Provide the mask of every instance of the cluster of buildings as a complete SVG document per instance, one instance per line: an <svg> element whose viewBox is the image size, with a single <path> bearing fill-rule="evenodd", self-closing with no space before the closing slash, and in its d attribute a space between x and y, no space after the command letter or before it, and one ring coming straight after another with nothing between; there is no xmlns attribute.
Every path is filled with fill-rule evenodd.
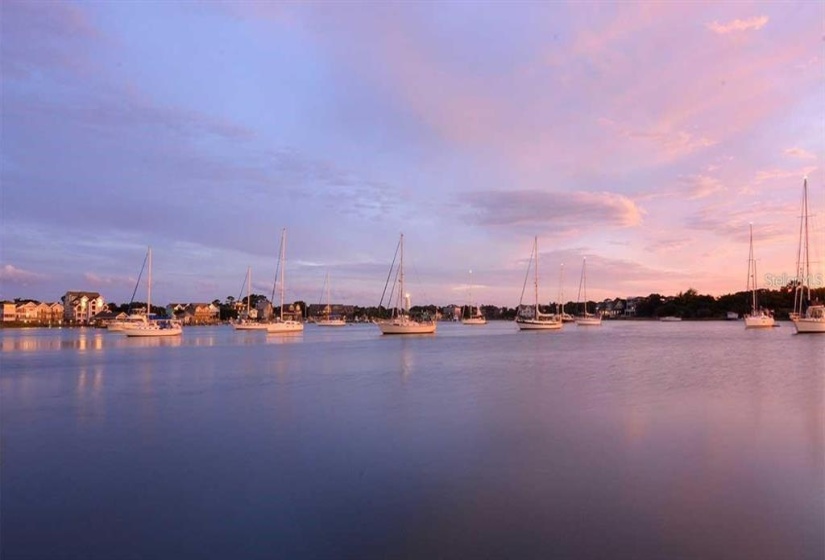
<svg viewBox="0 0 825 560"><path fill-rule="evenodd" d="M76 292L70 291L63 296L60 302L47 303L30 300L0 303L0 319L3 323L46 324L92 324L95 316L106 309L103 297L98 292Z"/></svg>
<svg viewBox="0 0 825 560"><path fill-rule="evenodd" d="M5 323L40 325L77 325L104 326L111 321L126 318L126 313L110 311L106 306L104 298L98 292L76 291L69 291L57 302L40 302L33 300L20 300L13 302L0 302L0 322ZM206 324L218 322L220 317L220 308L210 303L170 303L166 308L167 315L179 318L186 324ZM146 308L132 310L136 313L146 313Z"/></svg>

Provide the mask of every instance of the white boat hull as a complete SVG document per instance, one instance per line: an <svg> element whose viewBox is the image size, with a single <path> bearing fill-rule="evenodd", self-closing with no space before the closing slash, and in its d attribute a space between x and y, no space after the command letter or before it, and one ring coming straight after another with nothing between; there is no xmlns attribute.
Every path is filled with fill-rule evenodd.
<svg viewBox="0 0 825 560"><path fill-rule="evenodd" d="M391 320L377 323L382 333L387 335L420 334L432 334L436 332L436 322L420 322L409 320Z"/></svg>
<svg viewBox="0 0 825 560"><path fill-rule="evenodd" d="M136 327L131 327L125 328L121 331L128 337L161 337L178 336L182 334L182 327L178 326L172 326L164 327L150 324Z"/></svg>
<svg viewBox="0 0 825 560"><path fill-rule="evenodd" d="M342 319L331 319L329 320L322 320L316 321L316 326L327 327L335 327L346 326L346 321Z"/></svg>
<svg viewBox="0 0 825 560"><path fill-rule="evenodd" d="M578 317L574 320L578 326L600 326L603 320L599 317Z"/></svg>
<svg viewBox="0 0 825 560"><path fill-rule="evenodd" d="M547 320L549 321L530 319L520 319L515 322L520 330L561 330L563 323L558 320Z"/></svg>
<svg viewBox="0 0 825 560"><path fill-rule="evenodd" d="M236 323L232 325L235 330L246 331L264 331L268 329L267 324L263 323Z"/></svg>
<svg viewBox="0 0 825 560"><path fill-rule="evenodd" d="M825 306L817 305L808 308L805 316L801 317L798 316L792 317L797 333L801 334L806 333L825 333Z"/></svg>
<svg viewBox="0 0 825 560"><path fill-rule="evenodd" d="M302 332L304 329L304 324L297 321L288 320L281 322L267 324L266 328L267 334L285 334Z"/></svg>
<svg viewBox="0 0 825 560"><path fill-rule="evenodd" d="M816 319L799 318L794 323L797 333L801 334L810 333L825 333L825 320Z"/></svg>
<svg viewBox="0 0 825 560"><path fill-rule="evenodd" d="M465 325L485 325L487 322L486 318L482 317L472 317L474 318L461 319L461 323Z"/></svg>
<svg viewBox="0 0 825 560"><path fill-rule="evenodd" d="M775 326L775 321L773 317L766 315L750 315L744 317L745 328L771 328Z"/></svg>

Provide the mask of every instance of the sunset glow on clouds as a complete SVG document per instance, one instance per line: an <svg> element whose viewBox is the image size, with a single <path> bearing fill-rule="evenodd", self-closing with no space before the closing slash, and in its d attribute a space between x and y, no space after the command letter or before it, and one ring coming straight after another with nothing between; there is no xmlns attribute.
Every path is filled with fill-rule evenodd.
<svg viewBox="0 0 825 560"><path fill-rule="evenodd" d="M824 263L825 76L821 6L813 2L794 5L655 3L438 3L360 4L348 3L40 3L9 1L2 4L2 251L0 297L55 300L68 290L98 290L110 301L129 301L148 245L153 245L157 301L200 301L239 296L247 266L252 266L255 292L271 293L281 228L288 228L287 297L314 302L320 298L326 272L331 274L334 300L361 305L377 304L400 231L405 233L413 303L461 303L472 268L473 295L486 304L516 305L534 236L539 236L543 300L556 297L563 262L567 296L574 299L582 258L588 259L588 294L594 298L676 293L690 287L717 295L745 289L748 225L752 222L760 272L794 273L803 177L808 176L815 268Z"/></svg>

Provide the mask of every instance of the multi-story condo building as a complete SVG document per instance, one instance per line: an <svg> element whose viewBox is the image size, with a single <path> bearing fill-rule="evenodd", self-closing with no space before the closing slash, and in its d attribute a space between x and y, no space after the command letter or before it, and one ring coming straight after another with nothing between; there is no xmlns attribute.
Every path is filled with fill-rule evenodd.
<svg viewBox="0 0 825 560"><path fill-rule="evenodd" d="M75 323L82 324L89 324L96 314L104 309L105 305L103 297L98 292L79 292L69 291L62 298L64 313L64 320Z"/></svg>

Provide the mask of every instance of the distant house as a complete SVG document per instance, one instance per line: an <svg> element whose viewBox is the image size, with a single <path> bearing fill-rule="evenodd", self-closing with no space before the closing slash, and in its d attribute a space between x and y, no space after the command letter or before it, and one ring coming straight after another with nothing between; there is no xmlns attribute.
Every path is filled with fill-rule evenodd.
<svg viewBox="0 0 825 560"><path fill-rule="evenodd" d="M98 327L106 327L114 321L122 321L127 320L128 314L124 312L119 312L104 310L94 316L93 321L94 325Z"/></svg>
<svg viewBox="0 0 825 560"><path fill-rule="evenodd" d="M644 298L637 296L632 297L627 297L624 312L624 316L636 316L636 313L638 304L642 302Z"/></svg>
<svg viewBox="0 0 825 560"><path fill-rule="evenodd" d="M220 313L220 308L210 303L189 303L184 310L184 324L212 324L218 322Z"/></svg>
<svg viewBox="0 0 825 560"><path fill-rule="evenodd" d="M0 319L4 322L12 322L16 321L16 306L14 302L4 302L0 306Z"/></svg>
<svg viewBox="0 0 825 560"><path fill-rule="evenodd" d="M63 303L63 318L68 322L80 324L89 324L92 320L92 318L105 308L105 303L103 298L98 292L69 291L60 299Z"/></svg>
<svg viewBox="0 0 825 560"><path fill-rule="evenodd" d="M63 306L58 303L42 303L35 300L27 300L14 304L10 304L15 306L14 314L8 311L14 318L9 320L30 324L49 324L60 323L63 318ZM5 312L4 310L4 321L5 319Z"/></svg>
<svg viewBox="0 0 825 560"><path fill-rule="evenodd" d="M185 314L188 304L182 303L170 303L165 306L166 317L174 317L181 318L182 315Z"/></svg>
<svg viewBox="0 0 825 560"><path fill-rule="evenodd" d="M327 315L336 316L351 316L354 312L354 308L352 305L334 304L326 305L328 304L309 304L307 309L308 317L322 317Z"/></svg>

